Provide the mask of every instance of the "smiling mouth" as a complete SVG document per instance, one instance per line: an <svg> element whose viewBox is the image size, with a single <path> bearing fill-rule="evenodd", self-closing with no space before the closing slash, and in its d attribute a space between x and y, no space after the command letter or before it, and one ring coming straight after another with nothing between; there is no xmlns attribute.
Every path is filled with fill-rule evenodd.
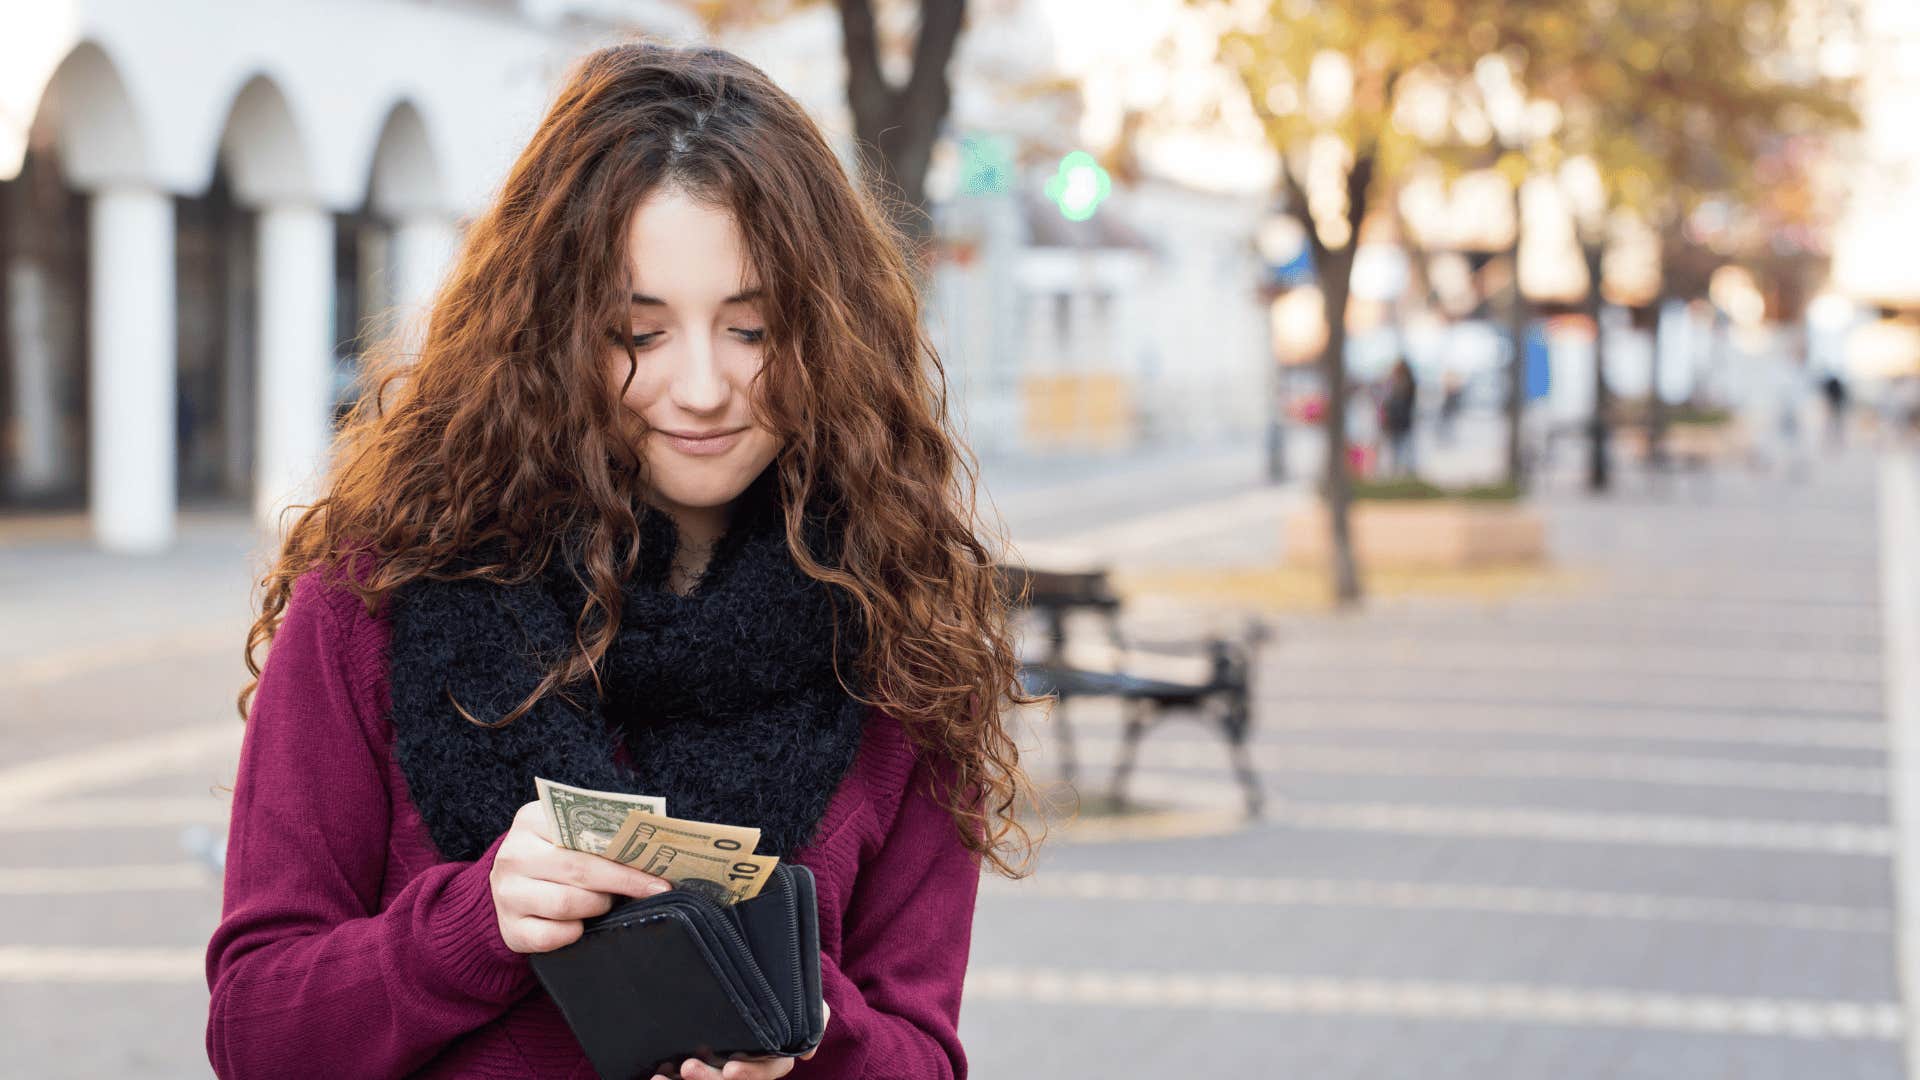
<svg viewBox="0 0 1920 1080"><path fill-rule="evenodd" d="M746 429L745 428L702 434L689 434L663 429L656 429L662 434L675 439L692 442L721 439L738 434Z"/></svg>
<svg viewBox="0 0 1920 1080"><path fill-rule="evenodd" d="M661 429L656 429L668 446L683 455L700 457L722 455L738 444L746 428L704 436L688 436Z"/></svg>

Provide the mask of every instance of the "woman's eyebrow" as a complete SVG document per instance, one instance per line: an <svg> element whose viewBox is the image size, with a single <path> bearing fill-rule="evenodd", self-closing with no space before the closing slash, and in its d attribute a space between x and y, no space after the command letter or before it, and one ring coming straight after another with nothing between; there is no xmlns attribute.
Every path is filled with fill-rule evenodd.
<svg viewBox="0 0 1920 1080"><path fill-rule="evenodd" d="M764 294L764 290L757 286L729 296L723 299L722 304L744 303L759 300ZM667 306L663 299L650 295L635 292L630 294L632 304L646 306Z"/></svg>

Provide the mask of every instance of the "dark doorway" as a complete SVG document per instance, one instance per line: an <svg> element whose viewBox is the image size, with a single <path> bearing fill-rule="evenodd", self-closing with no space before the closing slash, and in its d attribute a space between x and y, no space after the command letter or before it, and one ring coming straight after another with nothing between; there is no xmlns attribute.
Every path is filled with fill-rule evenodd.
<svg viewBox="0 0 1920 1080"><path fill-rule="evenodd" d="M62 510L85 508L88 464L88 218L86 197L66 185L53 144L37 141L29 147L19 176L0 183L0 508Z"/></svg>
<svg viewBox="0 0 1920 1080"><path fill-rule="evenodd" d="M255 215L235 202L225 169L218 166L207 192L199 197L178 199L176 205L177 356L178 370L178 480L181 505L229 508L246 505L252 486L256 406L255 373Z"/></svg>

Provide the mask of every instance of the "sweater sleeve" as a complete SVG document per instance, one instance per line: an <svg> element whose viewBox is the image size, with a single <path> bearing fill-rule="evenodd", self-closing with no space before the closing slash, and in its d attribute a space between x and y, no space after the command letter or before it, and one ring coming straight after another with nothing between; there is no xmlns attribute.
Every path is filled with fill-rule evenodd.
<svg viewBox="0 0 1920 1080"><path fill-rule="evenodd" d="M535 985L530 966L499 937L488 878L499 839L475 862L443 862L417 875L381 910L391 811L383 744L351 682L344 622L311 574L299 581L269 652L247 724L233 799L221 919L207 947L207 974L211 995L206 1044L214 1071L222 1077L400 1075L428 1061L455 1038L496 1018Z"/></svg>
<svg viewBox="0 0 1920 1080"><path fill-rule="evenodd" d="M927 1080L964 1080L968 1066L956 1031L980 872L979 863L956 833L952 817L929 790L936 774L922 756L911 772L899 811L876 856L862 867L850 902L840 962L822 956L822 995L832 1010L825 1036L813 1064L822 1076Z"/></svg>

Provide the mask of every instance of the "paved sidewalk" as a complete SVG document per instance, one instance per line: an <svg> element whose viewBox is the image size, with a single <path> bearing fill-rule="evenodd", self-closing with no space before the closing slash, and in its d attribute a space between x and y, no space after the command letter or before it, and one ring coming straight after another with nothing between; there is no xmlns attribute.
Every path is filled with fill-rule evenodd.
<svg viewBox="0 0 1920 1080"><path fill-rule="evenodd" d="M1290 617L1261 677L1260 765L1273 810L1260 826L1196 838L1055 843L1033 880L984 885L962 1028L978 1076L1144 1077L1228 1073L1306 1077L1893 1077L1902 1075L1884 725L1873 464L1865 459L1827 462L1804 488L1737 474L1662 501L1628 489L1603 503L1555 489L1547 504L1567 563L1593 568L1588 589L1497 603L1381 602L1352 617ZM218 909L217 877L195 852L218 843L240 730L233 711L254 539L238 517L193 516L180 551L149 560L109 557L57 539L0 543L0 913L0 1074L204 1077L202 951ZM1130 566L1258 563L1275 555L1277 522L1298 488L1265 488L1256 456L1225 446L1174 459L989 473L1017 540L1105 549ZM1206 731L1174 724L1152 736L1143 796L1230 805L1219 748ZM1085 755L1097 765L1115 746L1111 717L1080 713Z"/></svg>
<svg viewBox="0 0 1920 1080"><path fill-rule="evenodd" d="M1228 836L1055 845L1032 881L986 883L962 1028L982 1076L1259 1075L1340 1078L1902 1077L1903 1071L1883 706L1874 463L1864 458L1825 462L1807 486L1736 472L1656 498L1631 474L1608 500L1587 500L1562 485L1546 499L1562 560L1592 570L1586 589L1496 603L1381 602L1354 616L1291 617L1261 674L1258 761L1274 808L1263 823ZM1149 740L1140 793L1181 800L1231 798L1210 732L1172 724ZM1091 750L1114 747L1112 717L1076 713Z"/></svg>

